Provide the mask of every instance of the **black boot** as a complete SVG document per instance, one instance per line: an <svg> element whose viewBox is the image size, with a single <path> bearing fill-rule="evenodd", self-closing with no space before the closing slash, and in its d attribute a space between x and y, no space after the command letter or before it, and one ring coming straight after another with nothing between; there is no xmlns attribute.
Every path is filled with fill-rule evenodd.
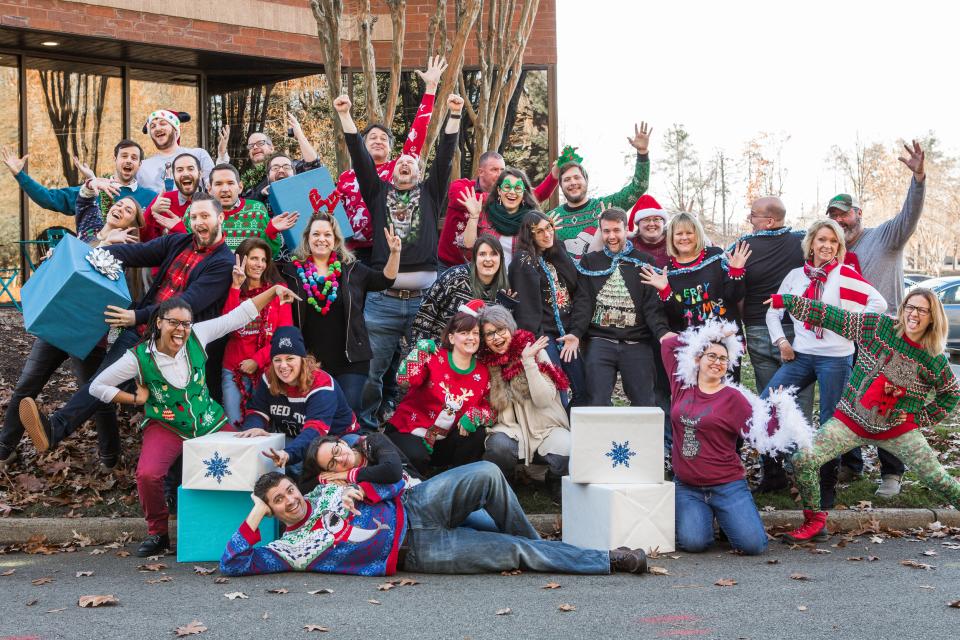
<svg viewBox="0 0 960 640"><path fill-rule="evenodd" d="M789 485L788 479L781 460L764 455L762 458L762 481L753 489L753 493L757 494L770 493L786 489Z"/></svg>
<svg viewBox="0 0 960 640"><path fill-rule="evenodd" d="M136 550L137 557L145 557L163 554L170 549L170 543L168 534L156 534L147 536Z"/></svg>
<svg viewBox="0 0 960 640"><path fill-rule="evenodd" d="M645 552L641 549L630 549L626 547L620 547L609 552L611 572L623 572L641 574L647 572L647 562Z"/></svg>
<svg viewBox="0 0 960 640"><path fill-rule="evenodd" d="M553 474L551 471L547 471L545 475L545 485L549 496L552 502L557 505L562 505L562 478Z"/></svg>

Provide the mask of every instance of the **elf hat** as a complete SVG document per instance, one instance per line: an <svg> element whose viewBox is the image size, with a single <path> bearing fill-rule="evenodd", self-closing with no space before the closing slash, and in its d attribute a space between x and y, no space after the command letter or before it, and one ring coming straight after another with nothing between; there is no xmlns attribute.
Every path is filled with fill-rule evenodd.
<svg viewBox="0 0 960 640"><path fill-rule="evenodd" d="M303 357L307 356L303 337L299 329L292 326L282 326L276 329L271 342L271 349L270 354L271 358L281 355L293 355Z"/></svg>
<svg viewBox="0 0 960 640"><path fill-rule="evenodd" d="M631 210L628 217L628 232L633 233L636 229L636 223L640 220L647 217L656 216L660 217L665 223L668 222L667 214L662 209L659 203L650 195L644 193L637 201Z"/></svg>
<svg viewBox="0 0 960 640"><path fill-rule="evenodd" d="M473 299L466 303L459 305L458 311L474 317L478 317L480 311L484 308L485 304L483 300L477 299Z"/></svg>
<svg viewBox="0 0 960 640"><path fill-rule="evenodd" d="M148 133L149 126L150 122L156 118L160 118L172 125L176 132L177 145L180 143L180 132L181 124L191 121L191 116L185 112L179 112L165 109L161 109L153 112L148 116L142 130L144 134Z"/></svg>

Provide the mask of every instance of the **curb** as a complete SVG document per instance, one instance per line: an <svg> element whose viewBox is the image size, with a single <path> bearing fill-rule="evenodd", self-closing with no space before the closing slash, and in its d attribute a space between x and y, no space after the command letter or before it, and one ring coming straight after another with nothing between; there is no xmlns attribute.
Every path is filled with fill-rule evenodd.
<svg viewBox="0 0 960 640"><path fill-rule="evenodd" d="M35 535L44 535L51 544L68 543L75 540L75 534L91 539L98 543L113 542L125 534L132 536L133 541L146 537L146 522L139 518L13 518L0 518L0 544L22 544ZM859 529L869 524L871 520L877 520L883 528L902 530L923 527L938 521L945 526L960 527L960 511L953 509L886 509L831 511L829 520L831 531L844 532ZM801 510L760 512L765 527L799 526L803 519ZM541 532L551 534L561 530L561 514L528 514L529 521ZM174 518L171 522L170 536L172 540L176 540L176 527Z"/></svg>

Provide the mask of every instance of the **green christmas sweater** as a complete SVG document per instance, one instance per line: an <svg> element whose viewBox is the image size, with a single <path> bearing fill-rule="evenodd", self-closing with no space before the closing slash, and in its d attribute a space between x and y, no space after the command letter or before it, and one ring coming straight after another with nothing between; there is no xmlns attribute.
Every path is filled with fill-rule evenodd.
<svg viewBox="0 0 960 640"><path fill-rule="evenodd" d="M236 251L237 247L248 237L259 237L266 241L271 248L274 257L276 257L283 244L283 238L279 231L273 227L267 210L264 204L256 200L240 198L237 206L233 209L224 211L224 221L222 226L225 242L232 251ZM184 216L184 223L187 233L191 233L189 207Z"/></svg>
<svg viewBox="0 0 960 640"><path fill-rule="evenodd" d="M562 243L570 256L578 261L584 254L597 228L597 223L601 210L601 203L607 207L618 207L628 212L632 209L638 198L646 192L649 184L650 166L648 154L637 154L634 173L630 182L618 192L604 196L590 199L581 207L571 208L566 204L561 205L547 213L556 223L556 238Z"/></svg>

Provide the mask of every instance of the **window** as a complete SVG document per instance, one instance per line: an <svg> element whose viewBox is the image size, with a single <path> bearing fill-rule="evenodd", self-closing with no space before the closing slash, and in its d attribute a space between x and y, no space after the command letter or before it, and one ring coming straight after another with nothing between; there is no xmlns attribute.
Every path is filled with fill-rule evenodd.
<svg viewBox="0 0 960 640"><path fill-rule="evenodd" d="M4 167L0 167L0 238L4 238L0 246L0 268L10 268L19 266L19 245L15 242L19 237L20 213L19 189L11 173ZM19 94L17 61L15 57L0 55L0 144L19 156Z"/></svg>
<svg viewBox="0 0 960 640"><path fill-rule="evenodd" d="M130 137L143 146L145 157L152 156L155 150L148 134L142 132L143 125L150 113L159 109L166 109L177 112L188 112L191 117L190 122L182 125L180 145L184 147L198 147L200 119L197 76L188 74L179 74L131 69L129 86L130 120Z"/></svg>

